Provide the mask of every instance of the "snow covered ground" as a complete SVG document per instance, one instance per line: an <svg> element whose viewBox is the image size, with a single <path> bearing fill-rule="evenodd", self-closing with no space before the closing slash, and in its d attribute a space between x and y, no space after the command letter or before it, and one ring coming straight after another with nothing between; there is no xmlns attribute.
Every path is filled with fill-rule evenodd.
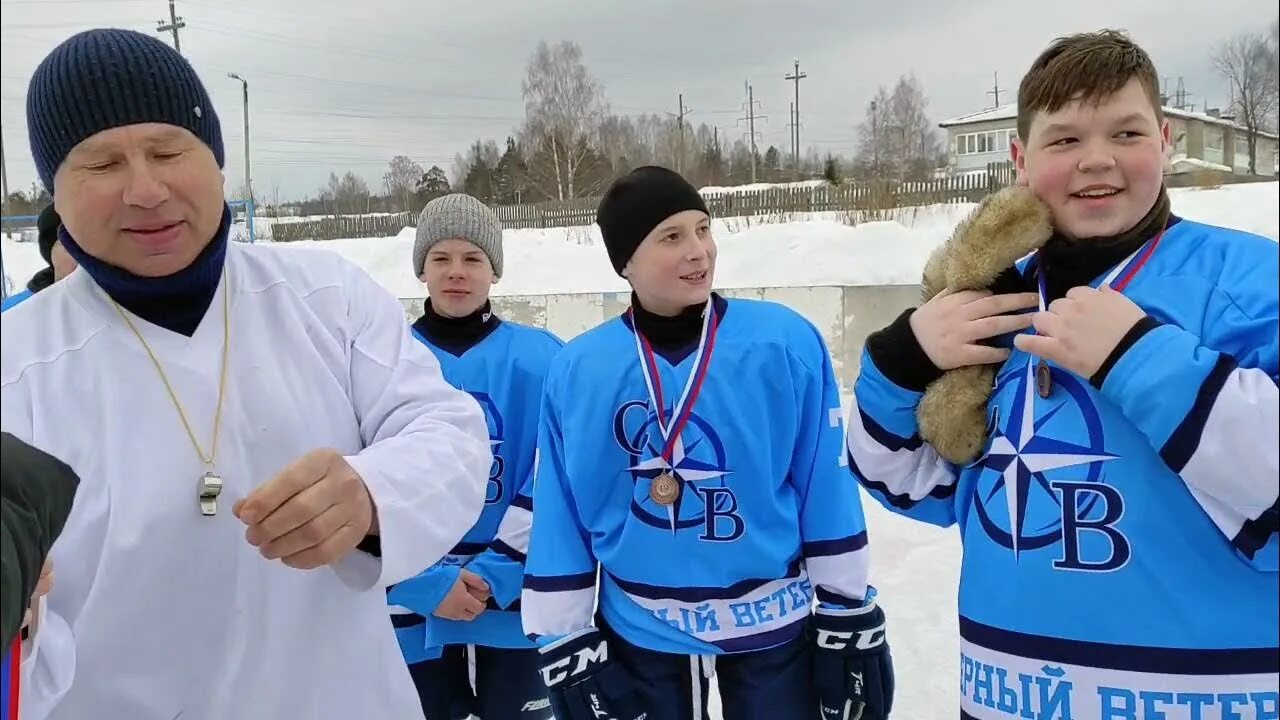
<svg viewBox="0 0 1280 720"><path fill-rule="evenodd" d="M973 204L955 204L900 209L894 220L847 225L841 213L794 214L783 217L717 219L713 230L720 248L716 284L722 288L911 284L917 282L929 251L948 236L958 221L974 208ZM613 272L595 226L566 228L509 230L504 233L506 275L494 290L496 295L531 295L625 291L626 283ZM1171 194L1174 211L1187 218L1245 230L1276 239L1280 236L1280 184L1256 183L1209 189L1174 189ZM365 268L375 279L400 297L420 297L425 292L410 267L414 230L408 227L395 237L298 242L291 245L339 252ZM3 242L5 272L20 286L43 265L35 243Z"/></svg>
<svg viewBox="0 0 1280 720"><path fill-rule="evenodd" d="M973 206L944 205L903 210L895 220L848 227L834 212L769 224L755 218L716 220L715 232L721 251L716 283L724 288L832 285L910 284L916 282L927 254ZM960 548L956 531L907 521L864 497L873 551L871 573L889 620L888 631L898 677L894 717L906 720L939 720L956 716L959 647L956 614ZM622 291L626 286L609 265L596 228L508 231L505 235L507 277L496 287L502 295ZM1173 211L1187 218L1245 230L1277 240L1280 236L1280 184L1261 183L1206 190L1173 190ZM296 244L319 250L338 251L363 267L400 297L418 297L424 292L409 268L414 231L408 228L395 237ZM42 265L35 243L19 243L7 238L2 242L6 272L23 282Z"/></svg>

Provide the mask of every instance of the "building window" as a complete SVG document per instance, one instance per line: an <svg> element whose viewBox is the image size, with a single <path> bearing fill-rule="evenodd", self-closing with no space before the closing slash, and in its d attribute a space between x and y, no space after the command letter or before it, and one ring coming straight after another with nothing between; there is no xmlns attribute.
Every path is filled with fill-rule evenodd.
<svg viewBox="0 0 1280 720"><path fill-rule="evenodd" d="M993 154L1007 154L1012 141L1016 136L1016 130L998 130L975 133L956 135L956 155Z"/></svg>
<svg viewBox="0 0 1280 720"><path fill-rule="evenodd" d="M1204 161L1221 165L1224 161L1225 134L1223 128L1214 126L1207 126L1204 131L1205 145Z"/></svg>
<svg viewBox="0 0 1280 720"><path fill-rule="evenodd" d="M1235 142L1234 153L1234 166L1239 170L1247 170L1249 166L1249 148L1247 139L1238 137Z"/></svg>

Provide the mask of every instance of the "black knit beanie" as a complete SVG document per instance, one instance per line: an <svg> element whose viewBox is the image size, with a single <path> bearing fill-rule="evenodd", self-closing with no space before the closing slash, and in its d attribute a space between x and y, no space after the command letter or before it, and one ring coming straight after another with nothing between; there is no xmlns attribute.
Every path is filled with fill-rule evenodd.
<svg viewBox="0 0 1280 720"><path fill-rule="evenodd" d="M655 166L645 166L617 179L606 192L598 208L596 221L600 228L604 243L615 271L620 275L637 248L648 234L668 217L687 210L697 210L709 214L706 204L695 188L679 174L666 168Z"/></svg>
<svg viewBox="0 0 1280 720"><path fill-rule="evenodd" d="M70 151L80 142L103 130L141 123L163 123L187 129L211 148L220 168L224 163L224 150L219 121L209 97L193 68L178 52L155 37L126 29L94 29L71 36L41 61L31 80L27 97L27 117L31 150L42 183L52 193L54 175Z"/></svg>
<svg viewBox="0 0 1280 720"><path fill-rule="evenodd" d="M53 204L49 204L39 214L37 223L39 251L46 264L52 265L51 255L53 245L58 241L58 230L61 222Z"/></svg>

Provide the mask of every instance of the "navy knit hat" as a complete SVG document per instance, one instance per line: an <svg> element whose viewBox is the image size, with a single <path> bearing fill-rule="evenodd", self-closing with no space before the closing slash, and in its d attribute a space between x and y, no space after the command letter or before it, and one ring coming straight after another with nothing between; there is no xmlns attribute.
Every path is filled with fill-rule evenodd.
<svg viewBox="0 0 1280 720"><path fill-rule="evenodd" d="M691 184L676 172L660 166L643 166L615 180L602 199L597 211L596 221L601 230L603 241L614 269L620 275L640 244L651 231L669 217L686 210L696 210L709 214L705 201Z"/></svg>
<svg viewBox="0 0 1280 720"><path fill-rule="evenodd" d="M39 64L31 80L27 97L27 119L31 149L42 183L52 192L54 175L71 150L82 141L103 130L141 123L163 123L187 129L211 148L220 168L224 163L224 150L219 121L208 95L192 66L175 50L155 37L134 31L118 29L95 29L76 34L59 45Z"/></svg>

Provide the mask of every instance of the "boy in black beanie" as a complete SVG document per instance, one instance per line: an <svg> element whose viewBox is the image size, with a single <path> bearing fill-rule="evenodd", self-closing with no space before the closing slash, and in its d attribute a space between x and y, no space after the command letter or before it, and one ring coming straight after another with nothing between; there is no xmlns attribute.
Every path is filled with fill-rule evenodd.
<svg viewBox="0 0 1280 720"><path fill-rule="evenodd" d="M707 716L709 681L718 674L724 717L738 719L811 720L821 706L846 717L883 720L891 707L893 678L882 613L867 582L867 535L857 490L844 465L839 395L830 357L820 332L798 314L775 303L725 298L712 292L717 250L706 205L690 183L666 168L643 167L613 183L596 215L613 267L633 288L628 312L572 340L553 361L545 385L534 496L535 514L522 598L523 627L541 645L543 673L557 718L590 718L599 710L619 719L690 720Z"/></svg>

